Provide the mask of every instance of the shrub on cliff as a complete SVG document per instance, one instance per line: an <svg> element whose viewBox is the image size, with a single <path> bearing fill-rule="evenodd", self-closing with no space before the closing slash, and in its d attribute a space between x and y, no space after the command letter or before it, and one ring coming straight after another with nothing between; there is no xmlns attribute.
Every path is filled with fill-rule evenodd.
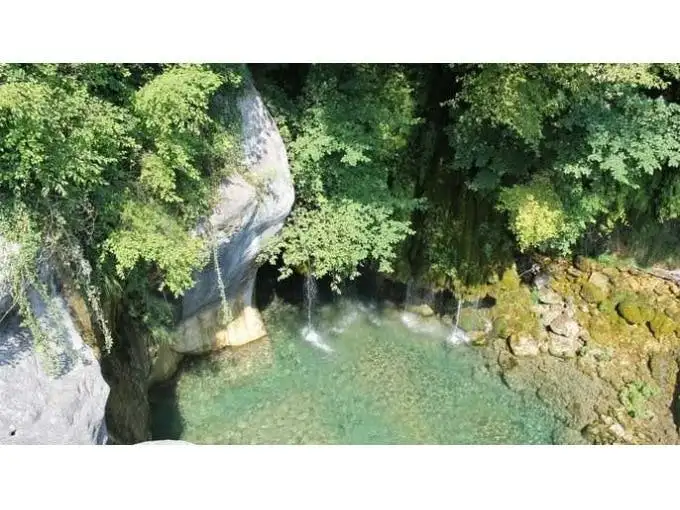
<svg viewBox="0 0 680 510"><path fill-rule="evenodd" d="M187 235L199 216L209 210L214 184L232 160L231 152L238 147L238 131L210 111L218 92L237 87L242 79L239 68L201 65L1 64L0 73L0 235L23 246L12 267L15 295L23 316L38 339L41 332L31 317L24 291L26 283L44 292L37 279L39 263L50 262L69 274L88 298L88 304L110 348L111 339L103 311L113 309L105 303L112 296L100 296L100 289L127 289L128 303L141 317L148 317L147 300L139 294L166 291L177 296L192 284L191 274L201 263L202 242ZM117 278L118 284L103 284Z"/></svg>

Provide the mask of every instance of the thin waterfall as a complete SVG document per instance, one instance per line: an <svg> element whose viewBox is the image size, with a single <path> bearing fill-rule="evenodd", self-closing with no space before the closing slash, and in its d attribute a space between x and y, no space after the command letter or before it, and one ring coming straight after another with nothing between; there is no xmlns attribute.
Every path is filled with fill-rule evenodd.
<svg viewBox="0 0 680 510"><path fill-rule="evenodd" d="M307 318L307 323L302 332L303 338L308 342L326 352L333 352L332 348L324 342L320 333L315 330L313 320L313 313L317 298L318 290L316 280L310 270L305 277L304 292L303 292Z"/></svg>
<svg viewBox="0 0 680 510"><path fill-rule="evenodd" d="M456 331L458 329L460 316L462 305L462 299L461 299L457 297L457 309L455 323L455 327Z"/></svg>
<svg viewBox="0 0 680 510"><path fill-rule="evenodd" d="M467 343L469 342L469 338L463 330L459 328L459 323L463 300L460 296L456 296L457 305L457 309L455 321L451 332L447 340L449 343L456 344Z"/></svg>
<svg viewBox="0 0 680 510"><path fill-rule="evenodd" d="M314 277L311 272L306 275L305 279L304 290L304 300L306 309L307 317L307 326L310 330L313 329L313 310L317 295L318 294L316 281Z"/></svg>
<svg viewBox="0 0 680 510"><path fill-rule="evenodd" d="M409 278L406 285L406 291L404 303L404 309L408 308L410 305L414 304L414 300L413 293L415 286L413 278Z"/></svg>

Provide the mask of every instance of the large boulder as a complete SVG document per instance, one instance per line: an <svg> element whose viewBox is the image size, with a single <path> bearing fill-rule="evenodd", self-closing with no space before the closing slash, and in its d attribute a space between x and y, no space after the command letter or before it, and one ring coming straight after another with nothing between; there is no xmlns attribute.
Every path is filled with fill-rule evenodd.
<svg viewBox="0 0 680 510"><path fill-rule="evenodd" d="M572 358L576 357L577 353L583 345L582 341L576 337L570 337L564 336L550 332L548 335L549 340L548 347L549 353L555 357L566 358Z"/></svg>
<svg viewBox="0 0 680 510"><path fill-rule="evenodd" d="M549 327L550 331L561 336L573 338L579 336L580 328L577 322L571 318L566 313L565 312L550 322Z"/></svg>
<svg viewBox="0 0 680 510"><path fill-rule="evenodd" d="M275 123L254 86L249 82L236 100L242 120L244 171L234 173L219 186L219 203L210 217L198 228L199 232L212 231L216 237L218 268L211 262L195 275L195 285L185 293L182 304L181 320L173 347L176 352L194 354L210 352L228 346L242 345L265 336L266 331L259 313L253 303L253 289L258 265L256 259L267 241L279 232L292 208L294 200L294 190L284 143ZM223 305L221 284L229 307L226 323L220 319Z"/></svg>
<svg viewBox="0 0 680 510"><path fill-rule="evenodd" d="M582 285L580 295L587 303L598 304L605 300L607 296L606 292L602 290L602 288L591 282L587 282Z"/></svg>
<svg viewBox="0 0 680 510"><path fill-rule="evenodd" d="M46 300L30 288L27 293L31 308L46 338L37 344L28 328L24 328L5 281L0 280L0 303L5 303L3 312L0 316L0 444L106 444L107 434L104 417L109 388L102 377L97 359L90 347L85 344L70 314L67 302L58 291L53 274L48 271L40 276L48 285L49 293ZM0 267L9 267L9 260L0 256Z"/></svg>
<svg viewBox="0 0 680 510"><path fill-rule="evenodd" d="M540 303L548 305L552 305L561 304L563 301L561 296L550 288L541 288L538 292L538 299Z"/></svg>

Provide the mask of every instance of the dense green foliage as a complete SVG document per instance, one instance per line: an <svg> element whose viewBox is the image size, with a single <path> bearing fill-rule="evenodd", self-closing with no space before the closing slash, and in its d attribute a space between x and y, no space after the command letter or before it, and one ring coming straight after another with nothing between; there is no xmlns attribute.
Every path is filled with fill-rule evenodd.
<svg viewBox="0 0 680 510"><path fill-rule="evenodd" d="M321 65L250 65L250 70L285 140L296 190L295 207L283 230L263 255L281 265L282 278L298 271L329 278L335 288L368 267L403 280L415 278L439 288L472 287L507 268L517 255L535 252L569 255L631 245L630 239L663 239L665 253L678 246L674 227L680 218L680 66L643 64ZM95 315L108 316L122 306L153 325L172 323L165 302L192 286L192 272L210 257L210 240L189 234L199 217L210 209L216 182L238 167L239 131L223 92L238 89L246 76L244 67L221 65L0 65L0 234L25 246L13 263L19 290L48 251L85 288Z"/></svg>
<svg viewBox="0 0 680 510"><path fill-rule="evenodd" d="M480 65L411 65L262 66L257 72L266 96L287 136L298 197L296 211L282 236L284 275L292 269L311 270L318 276L330 273L339 278L350 275L370 259L383 269L396 268L398 278L416 277L443 288L477 283L506 266L516 254L538 251L565 255L580 251L591 239L605 240L626 230L629 237L675 220L680 214L680 186L676 172L680 161L680 107L677 92L680 66L673 64L488 64ZM365 208L359 215L346 207L357 201ZM382 211L379 228L372 228L375 210ZM381 246L378 256L370 246Z"/></svg>
<svg viewBox="0 0 680 510"><path fill-rule="evenodd" d="M409 212L416 204L407 190L389 184L399 172L411 129L417 122L411 88L403 69L398 66L358 66L313 66L292 110L283 111L275 106L280 126L288 138L288 151L297 194L297 208L272 254L282 253L287 275L294 269L310 271L317 276L331 275L335 283L356 276L359 265L370 260L378 263L381 270L389 271L396 254L395 247L409 232Z"/></svg>
<svg viewBox="0 0 680 510"><path fill-rule="evenodd" d="M567 254L589 228L597 227L605 232L628 220L631 214L644 213L656 222L672 218L673 200L672 190L660 204L654 192L667 187L661 182L674 183L673 172L680 161L678 130L680 111L678 105L659 94L670 84L661 79L671 67L660 68L649 65L534 65L530 66L483 66L466 79L461 96L460 114L452 129L452 144L457 150L455 165L471 173L473 187L499 195L501 208L509 214L511 229L523 251L533 248L554 249Z"/></svg>

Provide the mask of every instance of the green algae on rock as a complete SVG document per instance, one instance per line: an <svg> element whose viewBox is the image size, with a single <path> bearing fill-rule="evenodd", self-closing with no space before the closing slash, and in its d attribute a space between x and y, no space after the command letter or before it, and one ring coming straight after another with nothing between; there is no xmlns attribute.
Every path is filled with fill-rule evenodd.
<svg viewBox="0 0 680 510"><path fill-rule="evenodd" d="M582 285L580 296L587 302L590 303L597 304L605 300L607 296L605 292L601 288L591 282L587 282Z"/></svg>
<svg viewBox="0 0 680 510"><path fill-rule="evenodd" d="M636 325L637 324L644 324L647 320L640 306L636 303L630 300L620 302L617 306L617 310L622 317L630 324Z"/></svg>
<svg viewBox="0 0 680 510"><path fill-rule="evenodd" d="M660 339L671 335L675 332L677 325L666 315L662 312L658 312L650 322L649 320L649 327L651 331L655 338Z"/></svg>

